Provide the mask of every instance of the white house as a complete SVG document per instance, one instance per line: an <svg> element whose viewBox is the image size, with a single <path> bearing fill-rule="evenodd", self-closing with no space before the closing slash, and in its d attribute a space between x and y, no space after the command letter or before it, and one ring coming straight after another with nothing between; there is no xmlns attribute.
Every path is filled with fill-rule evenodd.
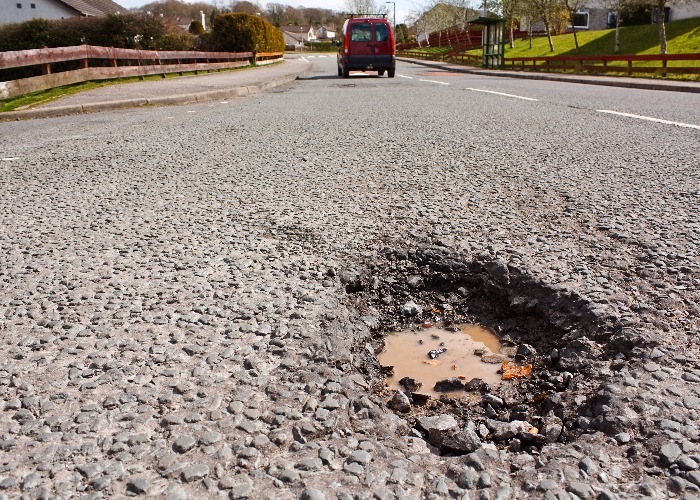
<svg viewBox="0 0 700 500"><path fill-rule="evenodd" d="M278 28L282 31L286 47L294 46L297 49L303 50L305 42L316 41L317 39L316 35L311 25L283 25Z"/></svg>
<svg viewBox="0 0 700 500"><path fill-rule="evenodd" d="M586 4L577 13L575 17L576 30L595 30L606 29L615 27L615 12L605 0L587 0ZM665 11L665 22L700 17L700 3L696 2L680 3L668 2ZM656 17L654 13L649 19L655 23Z"/></svg>
<svg viewBox="0 0 700 500"><path fill-rule="evenodd" d="M322 26L316 30L316 37L320 40L326 40L335 38L336 34L334 30L329 29L328 27Z"/></svg>
<svg viewBox="0 0 700 500"><path fill-rule="evenodd" d="M42 18L52 20L74 17L80 17L103 16L122 12L126 14L127 10L111 0L0 0L0 24L23 22L35 18Z"/></svg>

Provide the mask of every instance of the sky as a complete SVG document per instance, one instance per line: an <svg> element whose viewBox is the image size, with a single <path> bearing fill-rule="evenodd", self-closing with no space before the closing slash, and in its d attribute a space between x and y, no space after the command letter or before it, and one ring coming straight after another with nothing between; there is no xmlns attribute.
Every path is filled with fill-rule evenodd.
<svg viewBox="0 0 700 500"><path fill-rule="evenodd" d="M329 9L337 11L345 11L346 9L344 0L273 0L277 3L296 6L302 5L305 7L313 7ZM396 17L398 23L402 23L409 14L411 10L417 10L417 4L409 0L396 0ZM117 4L129 9L142 6L154 0L115 0ZM393 5L389 3L389 19L393 18ZM376 0L379 5L383 4L383 0ZM263 6L268 2L261 0L260 2Z"/></svg>

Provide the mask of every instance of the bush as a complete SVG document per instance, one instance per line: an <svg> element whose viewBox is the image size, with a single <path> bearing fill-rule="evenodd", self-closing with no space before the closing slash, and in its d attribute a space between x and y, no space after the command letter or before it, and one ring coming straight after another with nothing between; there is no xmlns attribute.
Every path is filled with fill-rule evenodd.
<svg viewBox="0 0 700 500"><path fill-rule="evenodd" d="M315 52L335 52L338 50L338 46L334 45L332 41L325 41L323 42L306 42L305 47Z"/></svg>
<svg viewBox="0 0 700 500"><path fill-rule="evenodd" d="M160 18L130 14L112 14L102 17L71 18L62 20L49 21L44 19L35 19L21 23L8 24L0 27L0 51L23 50L46 47L61 47L85 44L100 46L149 50L192 50L195 46L195 37L176 26Z"/></svg>
<svg viewBox="0 0 700 500"><path fill-rule="evenodd" d="M281 31L260 17L242 13L219 14L215 18L211 33L211 40L214 50L225 52L283 52L285 48L284 39Z"/></svg>
<svg viewBox="0 0 700 500"><path fill-rule="evenodd" d="M188 31L192 34L195 35L202 35L205 31L201 21L195 20L190 23Z"/></svg>

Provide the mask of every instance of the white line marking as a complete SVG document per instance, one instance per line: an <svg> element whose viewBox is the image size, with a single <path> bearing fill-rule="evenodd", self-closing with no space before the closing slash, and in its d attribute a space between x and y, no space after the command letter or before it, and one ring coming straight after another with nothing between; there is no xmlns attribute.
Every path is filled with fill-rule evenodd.
<svg viewBox="0 0 700 500"><path fill-rule="evenodd" d="M672 125L700 130L700 125L696 125L679 122L671 121L649 117L638 115L607 110L597 110L598 112L611 114L633 118L655 122L661 123L663 124Z"/></svg>
<svg viewBox="0 0 700 500"><path fill-rule="evenodd" d="M402 75L395 75L400 77L402 78L411 79L413 79L413 77Z"/></svg>
<svg viewBox="0 0 700 500"><path fill-rule="evenodd" d="M12 161L20 159L17 157L4 157L6 158L1 158L0 161Z"/></svg>
<svg viewBox="0 0 700 500"><path fill-rule="evenodd" d="M433 83L444 85L450 85L449 83L437 81L424 79L419 79L419 81Z"/></svg>
<svg viewBox="0 0 700 500"><path fill-rule="evenodd" d="M226 101L221 101L220 104L227 104L230 102Z"/></svg>
<svg viewBox="0 0 700 500"><path fill-rule="evenodd" d="M195 113L198 111L192 110L188 110L187 113Z"/></svg>
<svg viewBox="0 0 700 500"><path fill-rule="evenodd" d="M516 98L529 101L538 101L538 99L521 96L511 94L481 89L471 88L467 88L464 90L469 90L479 92L481 92L510 97Z"/></svg>

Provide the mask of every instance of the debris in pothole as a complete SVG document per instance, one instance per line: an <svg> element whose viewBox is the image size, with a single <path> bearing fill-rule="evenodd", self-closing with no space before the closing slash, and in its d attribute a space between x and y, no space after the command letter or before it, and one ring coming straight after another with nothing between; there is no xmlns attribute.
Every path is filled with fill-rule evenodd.
<svg viewBox="0 0 700 500"><path fill-rule="evenodd" d="M501 367L502 373L501 380L509 380L525 378L529 377L532 373L532 365L530 364L521 365L513 361L504 361Z"/></svg>
<svg viewBox="0 0 700 500"><path fill-rule="evenodd" d="M439 348L441 349L434 349L429 351L427 356L431 359L435 359L439 357L439 356L447 351L447 349L443 348Z"/></svg>

